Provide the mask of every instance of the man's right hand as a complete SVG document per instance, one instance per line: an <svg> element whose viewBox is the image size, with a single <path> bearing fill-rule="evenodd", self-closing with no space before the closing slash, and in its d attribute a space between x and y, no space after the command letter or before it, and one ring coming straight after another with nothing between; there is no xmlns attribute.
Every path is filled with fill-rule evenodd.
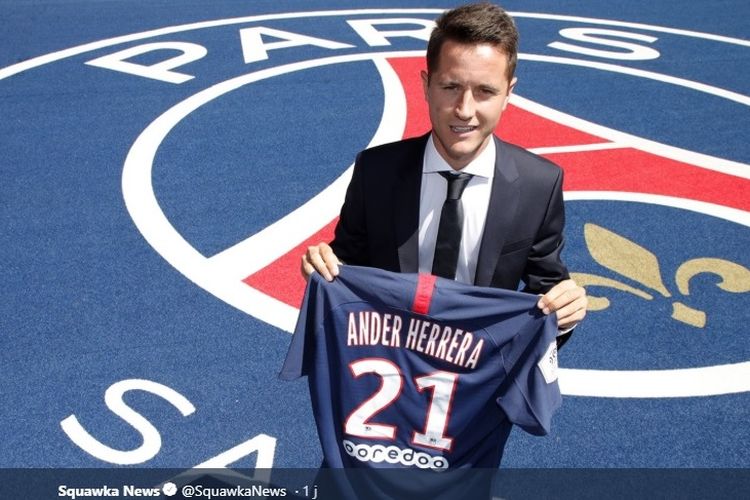
<svg viewBox="0 0 750 500"><path fill-rule="evenodd" d="M340 262L329 245L322 242L315 246L310 246L302 257L301 272L306 281L314 271L320 273L327 281L331 281L339 274L339 270L338 266Z"/></svg>

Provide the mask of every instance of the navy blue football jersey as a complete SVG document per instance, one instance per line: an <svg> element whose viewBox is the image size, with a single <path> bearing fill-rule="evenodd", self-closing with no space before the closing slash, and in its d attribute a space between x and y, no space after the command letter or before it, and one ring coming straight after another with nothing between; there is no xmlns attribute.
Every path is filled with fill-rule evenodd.
<svg viewBox="0 0 750 500"><path fill-rule="evenodd" d="M562 401L557 381L556 317L543 314L536 306L538 296L504 290L471 286L429 275L402 274L355 266L341 266L339 276L330 284L315 272L309 281L293 339L281 373L283 380L307 376L326 468L409 468L438 472L464 467L497 468L513 423L530 433L540 435L549 432L551 417Z"/></svg>

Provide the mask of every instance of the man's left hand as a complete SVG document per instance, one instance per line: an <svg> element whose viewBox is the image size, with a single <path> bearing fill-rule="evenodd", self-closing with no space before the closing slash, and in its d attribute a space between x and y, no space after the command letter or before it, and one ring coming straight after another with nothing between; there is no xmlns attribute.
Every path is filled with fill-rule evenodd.
<svg viewBox="0 0 750 500"><path fill-rule="evenodd" d="M585 289L577 285L572 279L568 279L557 284L539 299L538 306L546 315L552 312L557 312L558 328L562 331L569 330L578 324L586 316L587 300Z"/></svg>

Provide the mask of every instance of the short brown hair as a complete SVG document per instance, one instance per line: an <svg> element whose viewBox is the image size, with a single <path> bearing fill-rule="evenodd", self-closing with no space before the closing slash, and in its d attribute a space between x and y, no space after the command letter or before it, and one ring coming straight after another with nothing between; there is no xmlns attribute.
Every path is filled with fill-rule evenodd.
<svg viewBox="0 0 750 500"><path fill-rule="evenodd" d="M465 5L445 12L436 21L436 26L431 35L427 49L427 61L428 75L436 71L442 46L448 40L463 44L489 44L498 48L508 56L507 76L509 81L513 78L517 62L518 39L519 35L512 17L502 8L487 2Z"/></svg>

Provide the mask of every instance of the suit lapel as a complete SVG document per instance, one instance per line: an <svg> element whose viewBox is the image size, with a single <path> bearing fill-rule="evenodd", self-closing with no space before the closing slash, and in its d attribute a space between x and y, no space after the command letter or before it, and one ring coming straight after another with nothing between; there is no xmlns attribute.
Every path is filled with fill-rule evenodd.
<svg viewBox="0 0 750 500"><path fill-rule="evenodd" d="M406 273L418 273L418 250L419 208L424 152L429 133L406 144L410 148L400 157L402 162L399 168L397 183L394 194L394 224L400 271Z"/></svg>
<svg viewBox="0 0 750 500"><path fill-rule="evenodd" d="M481 242L475 278L475 284L479 286L490 286L503 246L511 229L518 207L520 193L518 183L518 168L512 157L508 154L507 149L500 140L494 138L496 145L496 158L495 171L483 236Z"/></svg>

